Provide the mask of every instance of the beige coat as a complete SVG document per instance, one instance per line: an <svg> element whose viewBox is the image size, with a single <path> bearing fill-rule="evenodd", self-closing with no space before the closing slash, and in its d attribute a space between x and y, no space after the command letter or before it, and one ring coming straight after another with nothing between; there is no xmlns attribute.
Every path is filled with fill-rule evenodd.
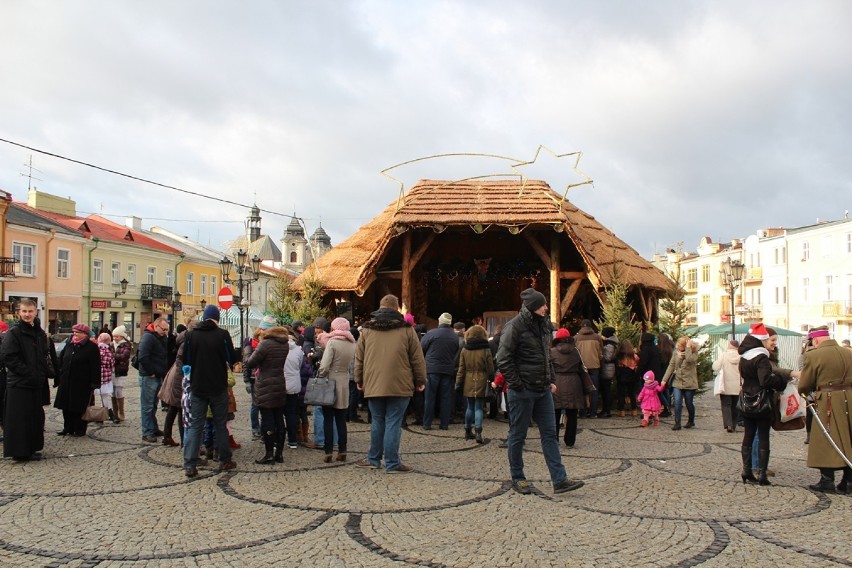
<svg viewBox="0 0 852 568"><path fill-rule="evenodd" d="M426 371L425 360L419 339L413 328L402 320L399 313L399 324L389 317L372 320L364 325L357 343L354 370L354 379L357 385L362 385L365 398L378 397L412 397L415 387L426 383Z"/></svg>
<svg viewBox="0 0 852 568"><path fill-rule="evenodd" d="M739 366L740 356L736 347L729 346L718 359L714 361L712 367L715 372L723 371L724 394L735 396L739 395L741 388L741 380L739 372Z"/></svg>
<svg viewBox="0 0 852 568"><path fill-rule="evenodd" d="M692 351L688 344L684 353L676 349L673 354L663 378L665 383L674 373L675 377L671 383L671 387L683 390L697 390L699 386L697 372L698 353Z"/></svg>
<svg viewBox="0 0 852 568"><path fill-rule="evenodd" d="M812 393L820 419L829 431L833 440L843 451L848 458L852 456L852 390L818 390L822 387L842 385L852 386L852 352L842 347L834 340L825 340L816 348L806 353L798 387L799 392L804 395ZM812 430L808 451L807 466L815 468L840 468L846 465L838 453L833 449L818 425L814 424ZM830 419L828 415L829 401L831 409Z"/></svg>
<svg viewBox="0 0 852 568"><path fill-rule="evenodd" d="M335 386L336 396L334 408L339 409L346 409L349 405L349 368L354 356L356 348L355 344L345 339L331 339L327 344L324 351L318 372L319 376L335 380Z"/></svg>

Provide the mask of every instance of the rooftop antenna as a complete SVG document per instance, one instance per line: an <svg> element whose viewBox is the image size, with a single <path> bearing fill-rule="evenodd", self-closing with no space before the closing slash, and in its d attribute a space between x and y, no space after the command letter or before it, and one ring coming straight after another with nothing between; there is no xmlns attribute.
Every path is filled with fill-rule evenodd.
<svg viewBox="0 0 852 568"><path fill-rule="evenodd" d="M28 191L31 191L33 189L32 182L34 180L38 181L42 181L42 178L33 177L32 173L35 171L39 173L44 173L39 170L32 167L32 154L29 157L28 163L24 163L23 165L28 168L28 173L20 173L21 176L28 178Z"/></svg>

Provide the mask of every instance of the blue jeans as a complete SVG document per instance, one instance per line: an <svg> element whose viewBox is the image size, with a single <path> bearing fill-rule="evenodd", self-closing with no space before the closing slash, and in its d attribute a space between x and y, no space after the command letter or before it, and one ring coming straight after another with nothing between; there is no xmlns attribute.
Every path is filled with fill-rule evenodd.
<svg viewBox="0 0 852 568"><path fill-rule="evenodd" d="M472 428L472 424L477 430L482 428L484 416L484 406L485 398L466 397L465 424L465 428Z"/></svg>
<svg viewBox="0 0 852 568"><path fill-rule="evenodd" d="M542 450L553 485L562 482L568 477L561 460L558 444L553 398L549 389L543 392L535 392L527 390L518 391L510 389L508 393L510 424L508 442L508 455L511 477L513 481L525 480L523 457L523 449L531 418L535 420L540 433Z"/></svg>
<svg viewBox="0 0 852 568"><path fill-rule="evenodd" d="M448 429L454 406L454 388L455 384L454 377L448 374L427 373L427 383L425 391L425 404L423 422L423 427L431 427L435 412L435 408L436 398L439 402L440 424L441 429Z"/></svg>
<svg viewBox="0 0 852 568"><path fill-rule="evenodd" d="M141 424L142 436L147 436L154 437L157 429L155 417L157 394L161 384L161 379L146 375L139 374Z"/></svg>
<svg viewBox="0 0 852 568"><path fill-rule="evenodd" d="M590 394L590 400L589 405L586 409L586 413L588 416L595 417L597 413L599 390L600 389L599 376L600 369L587 369L589 375L596 390ZM585 396L583 400L585 401Z"/></svg>
<svg viewBox="0 0 852 568"><path fill-rule="evenodd" d="M367 456L368 461L375 466L380 466L383 456L385 461L385 466L387 471L398 469L401 463L399 453L402 423L411 397L371 397L367 399L371 415L370 449Z"/></svg>
<svg viewBox="0 0 852 568"><path fill-rule="evenodd" d="M676 422L680 422L682 414L682 403L685 402L688 412L689 420L693 422L695 415L695 408L693 402L693 397L696 390L688 389L682 389L675 387L673 388L674 408L674 416Z"/></svg>
<svg viewBox="0 0 852 568"><path fill-rule="evenodd" d="M259 410L254 401L254 393L255 387L253 382L250 383L251 389L250 419L251 429L253 434L260 434L261 430L259 415Z"/></svg>
<svg viewBox="0 0 852 568"><path fill-rule="evenodd" d="M662 391L658 393L659 398L662 406L667 409L671 409L671 394L670 389L668 384Z"/></svg>
<svg viewBox="0 0 852 568"><path fill-rule="evenodd" d="M196 467L198 455L205 424L208 407L212 409L215 432L215 443L217 447L220 462L225 463L231 461L232 455L226 426L228 403L227 390L213 397L202 397L193 393L191 397L191 421L187 430L184 446L184 468Z"/></svg>

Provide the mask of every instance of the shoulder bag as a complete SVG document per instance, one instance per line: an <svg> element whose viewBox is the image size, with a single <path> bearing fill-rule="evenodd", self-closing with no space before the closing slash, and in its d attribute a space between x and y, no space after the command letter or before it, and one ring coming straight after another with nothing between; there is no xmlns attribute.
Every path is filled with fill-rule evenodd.
<svg viewBox="0 0 852 568"><path fill-rule="evenodd" d="M743 390L740 392L736 407L739 413L746 418L760 418L768 414L771 410L771 393L766 389L762 389L756 394L750 394Z"/></svg>
<svg viewBox="0 0 852 568"><path fill-rule="evenodd" d="M324 377L315 377L308 380L306 387L304 398L305 405L322 406L333 406L336 400L336 380Z"/></svg>

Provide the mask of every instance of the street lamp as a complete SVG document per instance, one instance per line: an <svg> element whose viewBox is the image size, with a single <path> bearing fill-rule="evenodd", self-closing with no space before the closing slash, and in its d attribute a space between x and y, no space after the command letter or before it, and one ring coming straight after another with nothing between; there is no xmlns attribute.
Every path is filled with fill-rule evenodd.
<svg viewBox="0 0 852 568"><path fill-rule="evenodd" d="M238 297L242 300L237 303L240 313L240 343L241 347L245 338L244 312L249 306L248 298L251 284L259 280L261 259L255 254L249 261L247 251L240 249L234 255L233 261L226 256L219 262L221 269L222 280L227 284L235 284L238 289ZM231 275L232 268L236 271L236 276Z"/></svg>
<svg viewBox="0 0 852 568"><path fill-rule="evenodd" d="M176 316L177 311L182 311L181 294L178 290L174 290L173 294L173 298L170 303L172 315L171 322L171 327L173 330L176 326L177 319Z"/></svg>
<svg viewBox="0 0 852 568"><path fill-rule="evenodd" d="M129 282L125 279L122 279L119 283L120 287L120 291L115 291L114 293L116 298L126 293Z"/></svg>
<svg viewBox="0 0 852 568"><path fill-rule="evenodd" d="M731 339L735 339L735 294L743 279L744 267L743 263L738 260L732 260L729 256L721 265L722 267L720 271L723 281L728 290L731 304L730 310L731 320Z"/></svg>

